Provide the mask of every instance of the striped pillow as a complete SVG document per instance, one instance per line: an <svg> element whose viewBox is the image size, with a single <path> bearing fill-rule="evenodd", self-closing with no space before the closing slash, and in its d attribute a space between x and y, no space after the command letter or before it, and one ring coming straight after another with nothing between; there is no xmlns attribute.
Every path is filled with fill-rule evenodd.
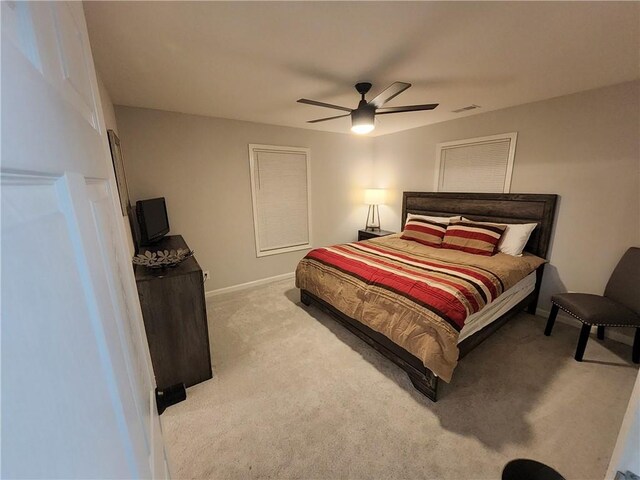
<svg viewBox="0 0 640 480"><path fill-rule="evenodd" d="M482 225L475 223L462 221L450 224L447 228L445 235L442 241L442 247L449 249L460 250L469 253L487 256L491 256L496 253L498 244L506 228L504 225Z"/></svg>
<svg viewBox="0 0 640 480"><path fill-rule="evenodd" d="M438 248L440 247L447 228L447 225L419 218L412 218L406 222L405 227L400 238L415 241L425 245Z"/></svg>

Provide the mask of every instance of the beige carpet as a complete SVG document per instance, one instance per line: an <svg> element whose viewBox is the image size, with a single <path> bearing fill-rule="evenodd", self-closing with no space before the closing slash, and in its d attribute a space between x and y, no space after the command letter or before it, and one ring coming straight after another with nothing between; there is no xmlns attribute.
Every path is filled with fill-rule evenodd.
<svg viewBox="0 0 640 480"><path fill-rule="evenodd" d="M609 340L602 343L591 337L583 364L572 360L579 329L557 323L552 337L543 337L544 319L522 313L465 358L457 368L451 385L442 384L439 402L433 403L415 391L404 373L317 309L302 307L292 281L286 281L214 298L207 303L215 378L189 389L187 401L168 409L161 418L174 478L247 479L251 478L356 479L498 479L505 462L522 456L546 462L570 479L603 479L638 369L630 363L631 347Z"/></svg>

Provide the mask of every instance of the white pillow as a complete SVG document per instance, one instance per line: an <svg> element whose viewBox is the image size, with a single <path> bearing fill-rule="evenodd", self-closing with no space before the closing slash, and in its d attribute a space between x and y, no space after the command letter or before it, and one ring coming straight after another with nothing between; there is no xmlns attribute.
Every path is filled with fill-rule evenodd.
<svg viewBox="0 0 640 480"><path fill-rule="evenodd" d="M447 225L452 221L460 221L462 217L460 216L443 217L433 216L420 215L408 213L406 222L413 219L420 219L438 223L445 225Z"/></svg>
<svg viewBox="0 0 640 480"><path fill-rule="evenodd" d="M473 222L475 221L463 217L462 220L481 224L490 224L492 223L507 226L498 245L498 251L514 256L521 256L523 250L526 245L531 234L537 225L537 223L517 224L500 224L493 222Z"/></svg>

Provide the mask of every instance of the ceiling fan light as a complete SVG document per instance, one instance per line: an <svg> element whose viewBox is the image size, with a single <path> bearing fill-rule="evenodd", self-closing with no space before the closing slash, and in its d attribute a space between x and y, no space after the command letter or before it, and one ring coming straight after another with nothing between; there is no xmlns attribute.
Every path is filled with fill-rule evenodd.
<svg viewBox="0 0 640 480"><path fill-rule="evenodd" d="M364 106L352 111L351 115L352 121L352 125L351 129L353 133L360 134L365 134L369 133L374 130L375 126L374 117L375 119L375 109Z"/></svg>
<svg viewBox="0 0 640 480"><path fill-rule="evenodd" d="M359 125L354 125L351 127L351 131L357 134L365 134L369 133L374 130L375 126L372 124L363 124Z"/></svg>

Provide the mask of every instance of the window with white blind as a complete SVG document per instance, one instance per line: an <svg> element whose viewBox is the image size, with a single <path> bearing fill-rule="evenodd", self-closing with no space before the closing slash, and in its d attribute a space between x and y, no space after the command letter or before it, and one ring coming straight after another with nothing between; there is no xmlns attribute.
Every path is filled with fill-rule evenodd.
<svg viewBox="0 0 640 480"><path fill-rule="evenodd" d="M256 250L257 257L310 248L310 215L309 164L310 150L303 148L250 144L249 149Z"/></svg>
<svg viewBox="0 0 640 480"><path fill-rule="evenodd" d="M517 132L455 141L438 144L436 148L435 191L444 192L472 192L509 193L510 187L517 135Z"/></svg>

